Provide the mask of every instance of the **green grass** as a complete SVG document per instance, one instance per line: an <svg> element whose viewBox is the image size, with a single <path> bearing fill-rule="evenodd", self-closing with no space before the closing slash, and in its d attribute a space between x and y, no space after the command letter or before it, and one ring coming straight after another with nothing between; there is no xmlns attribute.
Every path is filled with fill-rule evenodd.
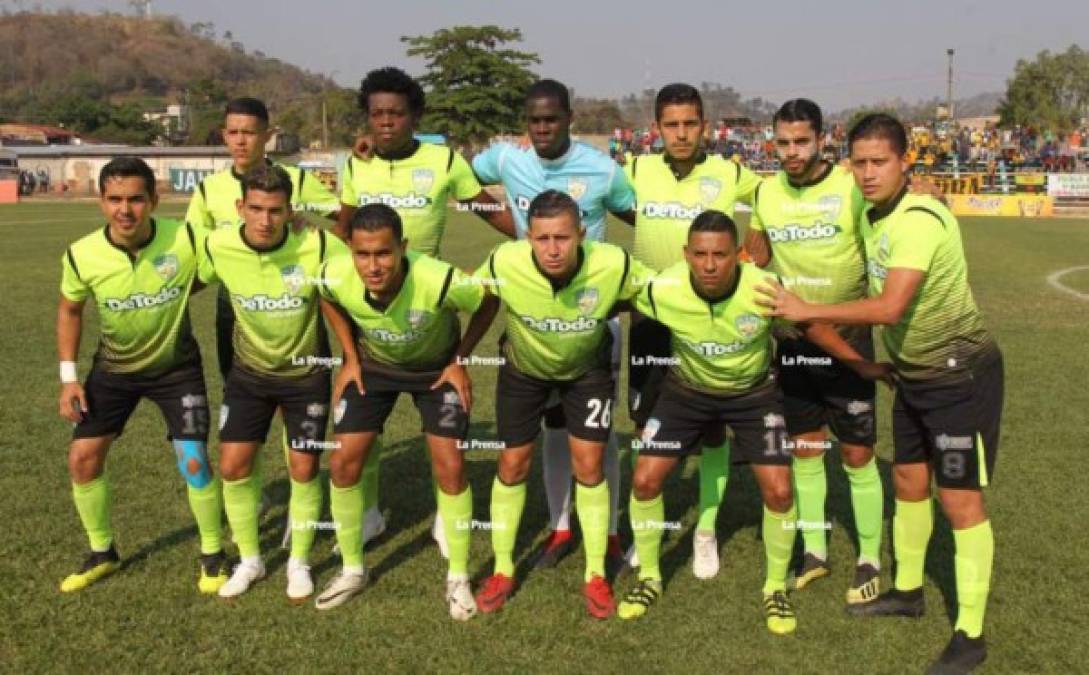
<svg viewBox="0 0 1089 675"><path fill-rule="evenodd" d="M65 459L69 428L58 416L54 324L60 257L65 245L100 222L94 204L40 203L0 208L4 289L0 344L5 374L0 380L0 562L5 590L0 595L0 668L14 672L75 670L240 671L573 671L808 672L881 673L919 672L949 638L952 606L952 538L940 517L927 566L928 615L919 621L856 621L844 616L843 598L853 558L846 481L841 470L830 470L833 577L795 596L800 624L796 636L777 639L765 630L759 609L764 554L755 534L761 508L749 470L734 468L719 526L723 568L716 580L699 583L690 572L690 554L697 488L691 464L667 485L667 519L684 521L682 532L668 534L664 547L665 597L651 617L640 622L594 622L585 616L580 596L582 554L573 555L555 570L521 576L521 592L503 613L455 625L442 602L444 566L428 534L433 507L427 465L414 409L403 399L387 428L381 496L391 531L366 555L378 578L363 596L337 611L325 613L286 604L280 539L287 489L280 451L267 445L267 480L278 503L261 528L271 577L232 605L196 594L197 539L158 410L144 402L113 449L108 465L115 488L114 523L126 568L113 578L75 596L61 596L56 586L81 560L87 545L70 498ZM1086 330L1089 304L1049 288L1044 279L1053 270L1087 264L1089 228L1084 220L966 219L962 222L975 294L1006 355L1007 381L1003 439L995 481L987 496L996 534L995 573L986 626L991 652L983 672L1077 672L1089 656L1078 629L1086 626L1077 590L1086 567L1082 491L1076 484L1089 418ZM454 213L447 228L445 254L462 267L473 267L498 238L473 217ZM202 293L191 303L215 411L221 389L214 366L213 293ZM523 561L548 528L544 496L535 466L517 552ZM473 451L467 457L477 519L486 519L495 452ZM477 368L474 433L487 439L494 431L494 370ZM319 585L328 580L336 568L330 533L319 533L313 557ZM471 570L477 578L490 571L490 545L486 532L473 534ZM890 455L889 398L882 394L879 453L887 486ZM95 341L95 321L88 322L80 363L87 368ZM164 204L159 215L180 215L184 204ZM477 353L495 354L495 329ZM1089 291L1089 276L1070 276L1068 283ZM626 440L632 425L622 413L616 424ZM628 243L631 232L614 225L615 241Z"/></svg>

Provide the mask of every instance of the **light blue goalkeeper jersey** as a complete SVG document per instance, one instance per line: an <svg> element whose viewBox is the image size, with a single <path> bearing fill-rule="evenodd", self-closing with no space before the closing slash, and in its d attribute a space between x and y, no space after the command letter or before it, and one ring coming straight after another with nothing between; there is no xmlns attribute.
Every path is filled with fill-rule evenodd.
<svg viewBox="0 0 1089 675"><path fill-rule="evenodd" d="M588 240L604 242L606 234L606 218L608 212L619 213L633 209L635 201L634 191L621 168L608 156L590 145L573 141L565 154L553 160L540 158L532 147L522 148L510 143L502 142L494 144L473 159L472 167L479 181L484 184L502 184L514 216L518 239L525 238L528 230L527 212L532 199L545 190L554 189L569 194L579 205Z"/></svg>

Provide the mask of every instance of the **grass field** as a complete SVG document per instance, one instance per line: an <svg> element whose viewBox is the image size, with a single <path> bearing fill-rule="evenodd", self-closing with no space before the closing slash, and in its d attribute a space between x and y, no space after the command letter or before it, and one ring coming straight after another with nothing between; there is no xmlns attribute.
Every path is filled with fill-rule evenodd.
<svg viewBox="0 0 1089 675"><path fill-rule="evenodd" d="M663 544L666 596L649 619L633 623L587 619L580 596L582 554L571 555L557 570L531 574L520 566L521 591L503 612L459 625L448 618L442 597L445 566L428 534L433 508L428 469L414 409L403 398L387 428L380 497L391 528L366 555L377 581L354 602L328 614L289 605L284 594L286 552L278 549L288 488L279 449L266 445L266 480L278 502L261 527L271 576L232 605L196 593L197 537L161 419L152 404L141 404L107 463L114 486L116 539L126 567L113 578L74 596L61 596L56 585L83 560L87 544L70 498L65 459L69 428L56 414L57 377L54 329L60 257L66 244L99 225L95 204L40 203L0 207L0 231L3 235L0 407L0 579L0 670L9 671L419 671L790 672L887 673L920 672L950 637L953 600L952 536L939 516L927 563L927 615L922 620L849 620L842 607L854 555L846 480L839 468L829 471L832 577L794 596L800 617L797 635L778 639L764 629L759 602L764 553L755 533L761 508L748 468L734 468L718 526L723 566L718 578L700 583L691 574L690 557L697 488L693 463L666 488L667 519L684 522ZM998 472L988 496L997 548L987 627L991 656L981 672L1080 672L1089 658L1081 631L1089 624L1078 603L1081 575L1087 570L1083 492L1074 482L1089 425L1088 303L1050 287L1044 279L1056 270L1089 264L1089 221L981 219L962 220L973 288L1006 357L1007 395ZM498 238L469 215L453 213L443 253L462 267L474 267ZM214 366L213 293L193 299L194 322L204 355L213 410L218 410L220 383ZM544 495L535 465L517 552L523 563L548 530ZM473 437L489 438L494 429L494 369L477 368ZM495 452L474 450L467 457L477 519L486 520ZM325 584L337 567L331 533L319 533L313 557L317 584ZM475 532L470 567L477 580L491 571L488 533ZM889 397L881 395L879 456L887 486L890 455ZM96 325L88 322L80 358L85 373L95 345ZM1064 276L1066 285L1089 294L1089 273ZM184 203L163 204L159 216L180 216ZM476 353L495 354L495 329ZM631 231L614 224L615 242L628 243ZM620 413L616 427L627 440L632 424ZM624 515L621 534L630 539Z"/></svg>

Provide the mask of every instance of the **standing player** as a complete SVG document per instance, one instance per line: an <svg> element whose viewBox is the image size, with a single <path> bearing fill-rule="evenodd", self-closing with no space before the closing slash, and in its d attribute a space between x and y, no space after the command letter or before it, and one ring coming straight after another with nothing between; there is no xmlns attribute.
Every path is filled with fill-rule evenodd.
<svg viewBox="0 0 1089 675"><path fill-rule="evenodd" d="M682 261L690 224L699 213L710 208L732 216L737 201L750 203L760 178L735 162L705 152L701 144L706 126L700 94L693 86L678 83L665 86L657 94L655 104L656 127L664 144L664 154L634 157L624 168L635 190L637 210L633 256L654 270L661 271ZM703 451L700 455L700 514L694 538L693 572L697 578L708 579L717 575L720 565L715 526L729 471L729 446L720 428L707 429ZM654 404L670 353L669 332L661 323L633 313L629 339L629 406L632 419L641 430Z"/></svg>
<svg viewBox="0 0 1089 675"><path fill-rule="evenodd" d="M762 317L756 287L765 276L755 265L738 263L737 227L725 213L705 210L693 220L684 253L687 261L671 266L654 278L635 300L638 311L664 325L671 333L671 356L676 360L662 383L661 392L643 427L642 445L633 476L630 516L641 566L639 583L626 595L617 612L623 620L644 616L663 591L658 558L665 512L661 491L664 480L685 454L699 451L701 437L709 425L731 427L737 452L750 462L764 502L762 533L767 561L766 578L763 591L767 628L778 635L795 631L796 615L786 592L786 577L795 535L795 509L792 496L789 452L784 448L785 434L781 395L770 369L772 352L771 321Z"/></svg>
<svg viewBox="0 0 1089 675"><path fill-rule="evenodd" d="M471 165L477 177L483 184L502 184L517 227L518 238L526 238L528 229L528 207L533 198L548 189L565 192L578 203L587 240L606 241L607 213L612 213L630 224L634 224L634 193L619 166L609 157L590 145L572 141L570 134L572 114L567 86L554 80L544 78L531 85L524 101L531 148L522 148L510 143L496 143L475 157ZM543 469L552 533L536 562L536 568L554 567L573 547L570 525L572 489L572 470L562 406L557 402L549 407L544 416ZM618 564L622 559L622 551L616 534L620 488L619 458L615 435L610 435L605 454L605 471L611 498L608 557ZM612 368L615 380L619 381L619 363L622 352L619 319L613 318L609 323L613 338Z"/></svg>
<svg viewBox="0 0 1089 675"><path fill-rule="evenodd" d="M276 409L282 410L285 434L289 441L291 551L287 567L287 597L299 603L314 593L307 561L322 503L322 487L316 479L326 426L330 391L329 346L319 314L319 300L315 281L320 265L328 258L348 254L343 243L323 230L303 229L295 232L288 224L292 217L290 176L277 166L257 165L243 177L243 196L238 205L242 226L218 229L206 238L200 262L200 280L206 283L221 281L233 303L236 317L233 336L235 359L227 379L225 396L220 416L220 463L227 516L242 560L218 594L226 599L240 595L266 573L260 556L257 521L261 479L252 469Z"/></svg>
<svg viewBox="0 0 1089 675"><path fill-rule="evenodd" d="M467 576L472 512L472 494L464 472L464 455L459 443L467 435L471 402L471 383L463 364L494 318L499 302L449 264L407 249L399 215L387 205L369 204L358 209L350 222L348 244L352 255L339 257L323 265L320 275L323 310L341 343L346 360L334 386L336 445L330 457L331 508L344 567L315 602L320 610L341 605L364 588L368 576L363 566L361 533L362 503L361 475L364 462L401 393L411 394L422 419L437 487L438 510L447 526L444 534L449 552L446 598L452 618L466 621L477 612ZM458 312L474 313L465 335L461 336Z"/></svg>
<svg viewBox="0 0 1089 675"><path fill-rule="evenodd" d="M601 461L610 432L615 384L609 365L612 335L606 324L617 303L633 298L649 272L622 249L606 243L585 241L577 203L562 191L546 190L533 199L528 210L528 239L499 245L477 272L478 279L492 289L507 309L506 362L499 374L496 395L498 437L503 444L491 497L492 544L496 559L494 572L475 597L481 612L493 612L502 607L514 589L513 551L526 494L526 484L533 447L549 397L556 391L564 408L576 485L575 506L583 535L586 559L584 595L588 612L597 619L612 615L615 603L604 572L610 501Z"/></svg>
<svg viewBox="0 0 1089 675"><path fill-rule="evenodd" d="M926 550L933 527L930 482L934 477L940 504L953 529L958 610L953 637L929 671L936 673L968 673L987 656L982 630L992 567L994 540L981 492L993 476L998 445L1004 381L1002 355L994 338L986 329L970 289L958 220L937 199L907 193L907 135L901 123L888 115L872 114L859 121L848 135L851 168L866 199L873 204L862 221L870 284L870 298L834 305L809 304L780 286L771 290L772 314L793 320L883 326L883 339L898 386L893 408L895 511L893 525L896 572L894 588L870 603L848 607L861 616L921 616L925 608L922 585Z"/></svg>
<svg viewBox="0 0 1089 675"><path fill-rule="evenodd" d="M882 486L873 453L875 437L875 384L855 370L865 371L874 358L870 326L840 326L833 336L846 359L838 360L803 336L787 336L778 340L779 378L793 454L793 471L799 519L805 550L802 569L794 584L798 590L829 573L825 524L826 477L823 452L830 444L826 424L840 442L843 465L849 481L860 550L854 576L846 597L850 605L874 600L878 595L883 498ZM775 149L783 169L757 188L745 247L762 268L771 261L783 284L807 301L822 303L845 302L865 298L865 264L859 222L866 203L849 170L822 160L822 113L816 104L803 98L785 102L773 119Z"/></svg>
<svg viewBox="0 0 1089 675"><path fill-rule="evenodd" d="M101 207L108 224L70 246L62 259L61 297L57 317L57 335L61 382L60 415L74 424L68 464L73 486L73 498L93 550L79 571L65 578L59 589L64 592L79 591L121 567L110 523L111 493L104 467L107 452L142 397L154 401L164 416L201 538L199 591L214 594L228 578L221 543L221 499L218 480L212 473L207 456L208 406L199 350L191 331L187 304L197 276L197 239L191 227L176 221L151 218L158 201L153 171L139 158L117 158L104 165L99 176ZM78 382L76 363L83 324L83 308L89 297L96 304L102 333L90 374L82 387Z"/></svg>

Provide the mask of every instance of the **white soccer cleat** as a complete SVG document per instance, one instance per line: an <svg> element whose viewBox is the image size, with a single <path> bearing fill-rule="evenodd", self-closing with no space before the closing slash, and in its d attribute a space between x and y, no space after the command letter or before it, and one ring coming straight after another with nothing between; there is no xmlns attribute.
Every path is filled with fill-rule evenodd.
<svg viewBox="0 0 1089 675"><path fill-rule="evenodd" d="M237 565L227 582L223 584L218 591L218 597L228 599L238 597L247 591L251 585L265 576L266 572L263 562L258 558L253 561L245 561Z"/></svg>
<svg viewBox="0 0 1089 675"><path fill-rule="evenodd" d="M289 558L287 566L287 595L290 601L296 604L302 603L314 593L314 588L309 565L294 558Z"/></svg>
<svg viewBox="0 0 1089 675"><path fill-rule="evenodd" d="M716 533L696 531L693 540L693 557L692 566L694 575L699 579L704 580L714 578L720 570L720 563Z"/></svg>
<svg viewBox="0 0 1089 675"><path fill-rule="evenodd" d="M443 522L440 514L436 512L431 533L433 538L438 546L442 558L449 559L449 550L444 530Z"/></svg>
<svg viewBox="0 0 1089 675"><path fill-rule="evenodd" d="M446 580L446 599L449 606L450 617L458 621L467 621L473 617L477 611L476 603L472 594L469 580L467 576L462 576Z"/></svg>
<svg viewBox="0 0 1089 675"><path fill-rule="evenodd" d="M340 606L363 591L368 582L369 574L367 568L362 568L362 572L350 572L342 570L332 579L315 601L315 607L319 610L327 610Z"/></svg>
<svg viewBox="0 0 1089 675"><path fill-rule="evenodd" d="M373 507L365 512L362 528L362 542L364 546L369 542L378 538L385 532L387 526L387 522L378 507Z"/></svg>

